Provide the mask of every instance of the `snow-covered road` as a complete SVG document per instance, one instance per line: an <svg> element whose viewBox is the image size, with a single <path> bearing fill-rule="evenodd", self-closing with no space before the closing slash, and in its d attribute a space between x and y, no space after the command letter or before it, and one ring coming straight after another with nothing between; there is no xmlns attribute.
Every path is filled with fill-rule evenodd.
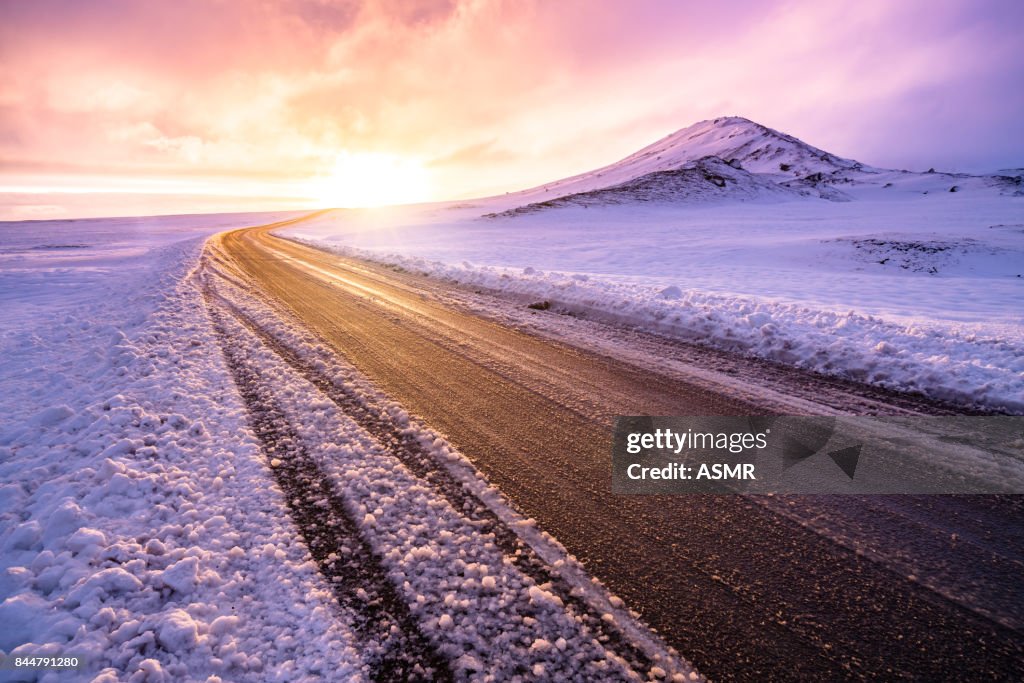
<svg viewBox="0 0 1024 683"><path fill-rule="evenodd" d="M636 676L699 680L700 676L530 521L519 515L457 452L346 368L302 341L272 310L226 280L200 259L207 234L264 217L160 219L134 237L121 224L96 221L35 231L34 237L15 225L5 235L5 295L3 423L0 427L0 639L5 654L77 653L88 662L83 669L41 677L86 680L232 680L508 678L622 680ZM66 256L62 230L89 244ZM2 671L0 680L36 679L38 673ZM120 240L125 249L114 254L107 246Z"/></svg>
<svg viewBox="0 0 1024 683"><path fill-rule="evenodd" d="M728 372L710 367L695 375L687 369L723 362L713 353L686 359L668 341L656 347L652 364L637 363L644 343L659 344L640 331L618 346L612 338L622 330L530 309L412 273L336 256L273 236L268 228L222 234L210 247L210 264L235 301L247 291L263 291L278 314L243 313L235 318L348 417L357 416L348 389L330 385L331 373L341 373L343 385L372 386L403 421L407 412L444 435L443 448L459 453L452 461L485 480L560 542L702 670L716 677L745 679L791 671L792 675L827 676L855 667L862 675L898 668L908 675L936 674L950 668L1007 672L1019 667L1024 647L1018 635L1017 581L1006 580L1019 552L994 539L981 540L970 527L978 517L1001 529L1024 514L1011 497L996 503L971 498L951 504L923 501L917 506L879 506L869 498L852 498L821 517L811 499L761 500L707 497L618 497L607 495L609 423L614 414L751 414L765 410L866 410L953 412L951 408L778 368L761 392L760 364L750 361L730 368L748 387L720 379ZM441 493L438 462L418 465L399 445L389 452ZM895 544L915 549L893 559L867 550ZM388 506L358 508L376 528ZM530 322L537 318L562 318L555 335ZM473 509L478 503L448 499L453 510ZM969 536L979 541L965 552L955 539ZM317 363L331 369L325 379Z"/></svg>

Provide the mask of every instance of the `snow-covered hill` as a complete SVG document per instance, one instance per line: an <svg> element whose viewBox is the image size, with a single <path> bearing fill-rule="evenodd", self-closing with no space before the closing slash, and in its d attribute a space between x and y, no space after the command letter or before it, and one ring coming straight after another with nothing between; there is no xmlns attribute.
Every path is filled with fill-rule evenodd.
<svg viewBox="0 0 1024 683"><path fill-rule="evenodd" d="M559 206L580 206L584 207L642 202L670 202L683 201L694 203L734 200L741 201L756 199L764 201L781 201L812 195L812 190L780 184L763 175L751 173L742 168L738 162L727 163L717 156L708 156L672 169L652 172L609 187L571 194L544 201L534 202L505 211L502 215L517 215Z"/></svg>
<svg viewBox="0 0 1024 683"><path fill-rule="evenodd" d="M570 205L620 204L632 201L691 202L817 198L843 202L883 190L887 195L971 191L988 191L996 194L1019 195L1024 191L1021 174L975 175L929 171L924 173L878 168L832 154L788 135L741 117L724 117L692 124L615 163L593 171L492 200L505 211L493 212L517 214Z"/></svg>

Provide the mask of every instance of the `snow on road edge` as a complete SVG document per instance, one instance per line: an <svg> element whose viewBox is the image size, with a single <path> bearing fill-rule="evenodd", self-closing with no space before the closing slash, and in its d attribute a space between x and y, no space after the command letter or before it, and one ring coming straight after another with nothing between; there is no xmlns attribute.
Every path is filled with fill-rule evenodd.
<svg viewBox="0 0 1024 683"><path fill-rule="evenodd" d="M963 333L926 324L903 324L869 315L822 310L796 305L668 287L661 290L638 284L605 282L587 275L446 263L397 254L387 254L337 245L331 242L294 237L282 232L280 236L329 252L395 266L443 280L538 304L544 302L555 310L626 325L637 326L695 343L779 362L804 369L959 404L1019 414L1024 412L1024 343Z"/></svg>

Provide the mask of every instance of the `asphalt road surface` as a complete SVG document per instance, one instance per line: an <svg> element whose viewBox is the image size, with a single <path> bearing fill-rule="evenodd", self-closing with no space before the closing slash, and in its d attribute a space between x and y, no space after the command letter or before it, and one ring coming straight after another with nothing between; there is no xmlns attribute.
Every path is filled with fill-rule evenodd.
<svg viewBox="0 0 1024 683"><path fill-rule="evenodd" d="M273 225L224 233L210 243L219 260L249 281L254 291L286 307L317 336L412 413L443 434L525 513L553 535L699 670L715 680L856 679L876 678L1021 680L1024 676L1024 504L1016 497L875 497L617 496L610 493L611 423L615 415L764 415L772 407L725 387L716 388L616 358L586 343L552 340L466 309L445 293L452 287L426 277L328 253L272 235ZM900 410L941 411L941 407L894 398ZM815 379L792 370L793 382L813 394ZM871 548L841 541L859 538L884 539ZM833 395L858 391L821 380ZM900 569L916 562L925 569L920 577Z"/></svg>

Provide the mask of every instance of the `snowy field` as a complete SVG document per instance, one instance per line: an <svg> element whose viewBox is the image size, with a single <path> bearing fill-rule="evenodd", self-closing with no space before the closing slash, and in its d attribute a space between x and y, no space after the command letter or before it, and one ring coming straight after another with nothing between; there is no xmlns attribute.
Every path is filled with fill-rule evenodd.
<svg viewBox="0 0 1024 683"><path fill-rule="evenodd" d="M14 329L36 328L41 331L58 324L63 316L76 316L86 322L95 320L107 309L129 310L128 299L152 293L155 280L179 258L186 243L195 249L211 234L227 229L287 218L299 213L273 213L221 214L44 221L0 222L0 320L5 336ZM152 308L150 304L136 312L144 317Z"/></svg>
<svg viewBox="0 0 1024 683"><path fill-rule="evenodd" d="M484 216L511 203L505 197L469 205L365 212L339 211L281 232L286 235L480 287L550 302L555 308L653 328L691 340L895 388L920 391L942 399L1016 411L1024 410L1024 229L1024 199L990 191L922 193L919 187L863 190L852 202L811 199L683 204L651 202L596 206L567 206L520 214Z"/></svg>
<svg viewBox="0 0 1024 683"><path fill-rule="evenodd" d="M192 680L218 674L230 679L289 680L299 673L351 671L358 660L342 627L329 616L330 595L281 512L276 493L268 487L262 459L194 288L182 282L196 263L206 236L221 229L273 220L281 215L260 214L0 224L3 329L0 410L0 649L9 654L78 654L90 664L79 672L49 673L40 680ZM34 680L34 675L3 671L0 680Z"/></svg>

